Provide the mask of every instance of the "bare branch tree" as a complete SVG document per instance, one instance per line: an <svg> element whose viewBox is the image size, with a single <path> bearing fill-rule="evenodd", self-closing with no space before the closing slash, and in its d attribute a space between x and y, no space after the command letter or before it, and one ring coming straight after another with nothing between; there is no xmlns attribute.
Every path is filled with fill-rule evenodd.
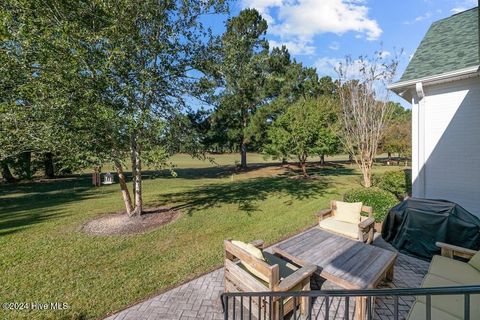
<svg viewBox="0 0 480 320"><path fill-rule="evenodd" d="M388 103L389 93L386 86L394 77L398 64L397 56L385 62L386 55L383 51L379 51L371 58L362 56L355 60L348 56L336 69L339 76L338 89L342 110L342 140L345 147L355 160L363 175L363 183L365 187L371 187L372 168L379 144L391 116L391 109Z"/></svg>

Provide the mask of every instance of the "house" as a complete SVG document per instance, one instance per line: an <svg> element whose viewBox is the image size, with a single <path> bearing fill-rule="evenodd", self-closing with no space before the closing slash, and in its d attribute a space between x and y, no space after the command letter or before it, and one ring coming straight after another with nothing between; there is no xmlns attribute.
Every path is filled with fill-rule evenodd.
<svg viewBox="0 0 480 320"><path fill-rule="evenodd" d="M433 23L413 56L400 80L388 87L393 91L412 104L412 165L413 197L444 199L456 202L480 218L480 74L479 9L476 7Z"/></svg>

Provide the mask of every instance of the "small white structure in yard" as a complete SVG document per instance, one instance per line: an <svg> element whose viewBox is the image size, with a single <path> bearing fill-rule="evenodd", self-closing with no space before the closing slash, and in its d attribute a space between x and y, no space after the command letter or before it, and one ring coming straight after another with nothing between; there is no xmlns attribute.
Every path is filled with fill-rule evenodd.
<svg viewBox="0 0 480 320"><path fill-rule="evenodd" d="M479 9L477 7L433 23L422 41L399 82L393 84L388 87L412 104L412 166L413 196L422 198L443 199L456 202L480 218L480 54L479 31Z"/></svg>
<svg viewBox="0 0 480 320"><path fill-rule="evenodd" d="M114 176L109 172L104 175L104 179L103 184L106 185L113 184L114 182Z"/></svg>

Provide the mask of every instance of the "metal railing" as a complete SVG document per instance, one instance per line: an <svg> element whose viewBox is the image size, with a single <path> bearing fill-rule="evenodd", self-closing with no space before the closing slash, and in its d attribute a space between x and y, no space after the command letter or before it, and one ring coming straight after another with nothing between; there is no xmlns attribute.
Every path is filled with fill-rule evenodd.
<svg viewBox="0 0 480 320"><path fill-rule="evenodd" d="M368 320L373 319L375 298L393 298L393 315L388 317L395 320L401 319L399 309L399 297L425 297L425 315L422 319L432 320L432 297L446 295L463 296L463 320L477 319L478 315L470 315L470 308L471 295L480 294L480 285L473 286L439 287L433 288L409 288L354 290L326 290L291 292L228 292L221 295L224 319L259 319L305 319L309 320L316 319L339 319L338 313L331 318L330 308L332 299L337 298L344 301L344 315L339 317L348 320L352 318L350 314L351 300L360 298L367 302L362 314ZM324 299L322 311L314 315L314 304L316 299ZM289 300L293 310L286 312L283 303ZM301 300L307 305L303 307L303 318L300 313L300 304Z"/></svg>

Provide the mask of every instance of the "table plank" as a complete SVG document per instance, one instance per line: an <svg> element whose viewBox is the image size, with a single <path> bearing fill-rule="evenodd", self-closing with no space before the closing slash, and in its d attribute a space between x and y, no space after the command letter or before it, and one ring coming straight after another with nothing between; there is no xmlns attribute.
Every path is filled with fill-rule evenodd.
<svg viewBox="0 0 480 320"><path fill-rule="evenodd" d="M370 288L376 285L395 261L397 254L393 252L377 247L369 245L333 234L315 227L290 239L283 242L273 248L274 252L298 264L313 264L317 266L319 275L324 278L332 281L347 289L359 288L358 289Z"/></svg>

